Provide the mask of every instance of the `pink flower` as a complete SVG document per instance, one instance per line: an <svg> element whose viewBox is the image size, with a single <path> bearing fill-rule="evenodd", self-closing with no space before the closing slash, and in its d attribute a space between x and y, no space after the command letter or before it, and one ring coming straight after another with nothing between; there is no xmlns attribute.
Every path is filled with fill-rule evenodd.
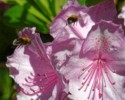
<svg viewBox="0 0 125 100"><path fill-rule="evenodd" d="M18 39L14 41L14 45L18 45L13 54L7 58L7 66L10 70L10 75L14 80L17 84L17 88L19 92L16 99L21 100L25 99L28 100L32 99L45 100L63 100L67 99L80 100L125 100L124 92L125 94L125 66L125 43L124 45L125 40L123 28L119 25L114 24L113 21L116 14L115 6L112 0L108 0L91 7L85 7L78 4L77 0L69 0L64 6L61 12L54 20L50 28L50 34L54 37L54 41L50 43L42 43L39 34L35 32L35 28L25 28L19 35L19 41ZM28 41L20 44L18 43L24 40Z"/></svg>
<svg viewBox="0 0 125 100"><path fill-rule="evenodd" d="M30 40L31 42L27 44L17 46L17 47L14 52L11 56L7 57L7 67L9 67L10 71L10 75L19 86L18 88L19 92L17 96L17 99L20 100L24 100L24 97L26 100L35 99L54 100L63 100L64 96L66 99L66 95L67 95L64 90L65 88L65 83L63 79L63 76L59 75L58 72L56 72L51 61L46 52L44 44L42 42L40 37L38 33L35 33L35 28L26 28L19 34L19 38L26 38Z"/></svg>
<svg viewBox="0 0 125 100"><path fill-rule="evenodd" d="M108 0L104 2L98 4L94 6L88 7L80 6L82 5L78 4L77 0L68 0L67 4L65 4L62 10L58 16L54 19L51 26L50 27L50 34L56 39L54 40L62 41L70 38L85 39L88 33L94 24L100 21L101 20L113 20L116 15L116 11L115 6L113 2L113 0Z"/></svg>
<svg viewBox="0 0 125 100"><path fill-rule="evenodd" d="M79 54L74 54L69 58L67 62L60 67L59 72L64 75L67 80L69 80L69 92L73 95L69 95L68 97L75 100L124 100L125 98L125 87L124 89L125 81L125 47L124 32L121 26L116 25L109 21L101 21L101 22L92 27L92 28L88 34L87 37L83 43L81 50Z"/></svg>
<svg viewBox="0 0 125 100"><path fill-rule="evenodd" d="M50 27L50 33L53 37L59 41L65 40L69 38L75 38L73 37L83 39L85 38L87 33L90 29L91 27L94 23L91 19L89 15L86 12L87 8L78 4L77 0L69 0L64 6L62 10L58 16L57 14L57 16L53 21L51 26ZM84 31L84 32L86 33L82 34L80 33ZM72 22L72 17L75 20L73 21ZM69 19L70 17L71 19L71 20ZM89 27L88 25L89 22Z"/></svg>

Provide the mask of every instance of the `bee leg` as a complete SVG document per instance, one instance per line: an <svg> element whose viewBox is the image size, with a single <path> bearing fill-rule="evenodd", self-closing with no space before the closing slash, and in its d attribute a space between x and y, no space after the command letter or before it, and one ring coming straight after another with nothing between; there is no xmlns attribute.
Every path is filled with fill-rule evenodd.
<svg viewBox="0 0 125 100"><path fill-rule="evenodd" d="M20 48L21 45L20 44L16 47L19 48Z"/></svg>
<svg viewBox="0 0 125 100"><path fill-rule="evenodd" d="M22 47L23 45L23 43L20 43L18 46L18 48Z"/></svg>

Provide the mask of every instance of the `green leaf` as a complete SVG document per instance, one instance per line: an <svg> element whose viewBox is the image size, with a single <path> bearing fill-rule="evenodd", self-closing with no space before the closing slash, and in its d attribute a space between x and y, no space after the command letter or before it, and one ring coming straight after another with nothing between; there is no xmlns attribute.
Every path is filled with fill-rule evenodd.
<svg viewBox="0 0 125 100"><path fill-rule="evenodd" d="M40 1L40 0L35 1L37 0L28 0L28 1L31 5L31 7L35 9L35 11L36 9L38 13L39 11L42 16L42 19L44 17L43 21L44 20L46 20L47 22L47 19L50 23L51 21L52 13L51 15L50 10L48 11L45 7Z"/></svg>
<svg viewBox="0 0 125 100"><path fill-rule="evenodd" d="M68 0L50 0L55 2L51 4L54 4L55 8L55 11L57 15L61 10L63 6L67 1Z"/></svg>
<svg viewBox="0 0 125 100"><path fill-rule="evenodd" d="M4 3L16 3L15 0L3 0Z"/></svg>
<svg viewBox="0 0 125 100"><path fill-rule="evenodd" d="M9 11L5 12L4 17L6 17L6 19L11 25L11 23L15 23L19 22L21 17L23 14L23 10L25 9L21 6L17 5L16 5L11 8L7 10Z"/></svg>
<svg viewBox="0 0 125 100"><path fill-rule="evenodd" d="M51 10L53 16L55 17L56 16L55 5L55 1L53 0L48 0L49 6L50 11Z"/></svg>
<svg viewBox="0 0 125 100"><path fill-rule="evenodd" d="M4 3L17 4L21 5L22 6L28 1L26 0L3 0Z"/></svg>
<svg viewBox="0 0 125 100"><path fill-rule="evenodd" d="M12 87L12 80L9 76L9 72L8 72L7 68L3 68L6 66L3 67L0 63L0 93L1 97L0 95L0 100L9 100L9 96L10 97L13 90Z"/></svg>
<svg viewBox="0 0 125 100"><path fill-rule="evenodd" d="M50 7L49 0L43 1L44 0L39 0L41 4L42 5L44 5L40 8L43 10L47 13L47 16L48 14L51 19L54 17L52 13L53 13ZM53 5L53 4L54 3L50 4ZM45 8L45 9L44 10L44 8Z"/></svg>
<svg viewBox="0 0 125 100"><path fill-rule="evenodd" d="M28 13L29 12L35 16L43 21L47 22L45 23L50 23L50 22L42 13L38 11L35 7L32 6L28 9Z"/></svg>
<svg viewBox="0 0 125 100"><path fill-rule="evenodd" d="M104 1L106 0L86 0L85 3L86 6L91 6L99 3Z"/></svg>
<svg viewBox="0 0 125 100"><path fill-rule="evenodd" d="M42 33L48 33L48 30L47 23L51 23L49 22L51 21L45 20L44 19L39 11L38 13L36 9L34 14L34 8L28 8L28 12L24 6L16 5L12 7L12 8L8 9L8 11L4 14L5 22L9 24L14 27L19 28L19 29L28 26L26 27L30 26L33 27L37 27L38 31Z"/></svg>
<svg viewBox="0 0 125 100"><path fill-rule="evenodd" d="M83 5L86 5L86 0L78 0L79 3Z"/></svg>
<svg viewBox="0 0 125 100"><path fill-rule="evenodd" d="M49 32L47 25L43 22L41 21L33 15L31 13L27 13L29 14L27 15L25 23L30 26L35 27L33 26L37 27L37 31L40 32L45 33L45 34Z"/></svg>
<svg viewBox="0 0 125 100"><path fill-rule="evenodd" d="M125 5L125 0L119 0L116 6L118 12L121 12L122 7Z"/></svg>
<svg viewBox="0 0 125 100"><path fill-rule="evenodd" d="M27 3L27 0L14 0L16 3L22 6Z"/></svg>

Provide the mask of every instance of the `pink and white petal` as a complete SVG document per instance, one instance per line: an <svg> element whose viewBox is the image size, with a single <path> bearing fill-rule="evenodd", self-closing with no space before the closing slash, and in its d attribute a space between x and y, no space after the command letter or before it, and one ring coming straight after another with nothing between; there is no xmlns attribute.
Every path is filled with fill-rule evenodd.
<svg viewBox="0 0 125 100"><path fill-rule="evenodd" d="M67 2L63 7L63 9L67 9L69 7L73 6L77 7L80 6L80 5L77 0L68 0Z"/></svg>
<svg viewBox="0 0 125 100"><path fill-rule="evenodd" d="M94 58L93 57L95 57L97 57L100 52L102 56L106 56L102 54L105 52L111 52L122 46L122 45L124 42L124 32L121 26L111 23L113 22L107 21L109 22L103 21L102 21L100 22L94 26L93 26L88 35L84 43L83 44L83 45L81 52L81 56L82 54L85 55L86 53L89 58L90 56L94 59ZM92 57L91 55L92 53L93 55L94 56Z"/></svg>
<svg viewBox="0 0 125 100"><path fill-rule="evenodd" d="M55 18L50 27L50 34L52 34L52 36L56 39L58 39L60 37L67 37L66 39L67 39L70 38L74 38L83 39L87 36L86 35L90 29L93 24L94 26L94 22L91 19L89 15L86 13L87 11L86 9L88 8L78 5L80 6L74 6L73 3L71 7L70 5L67 9L63 9L59 15ZM72 16L73 15L74 15L78 17L78 21L76 21L76 22L69 25L68 23L67 25L67 22L68 18ZM64 40L65 40L65 38L63 38ZM86 28L86 32L85 30Z"/></svg>
<svg viewBox="0 0 125 100"><path fill-rule="evenodd" d="M111 67L110 66L118 71L116 68L111 65L114 65L120 68L120 64L119 66L117 66L118 64L114 63L116 60L116 62L119 61L119 64L121 60L121 66L122 65L124 65L124 61L123 63L122 60L125 61L124 58L119 55L116 51L120 51L123 53L122 51L124 43L124 33L121 27L110 22L101 21L103 22L101 22L94 26L88 35L84 43L83 44L82 53L84 54L81 59L78 55L72 55L65 65L60 68L60 73L62 73L65 77L68 80L72 82L70 83L74 85L72 86L68 86L72 88L71 89L69 92L71 93L70 97L77 100L82 100L84 97L84 100L88 100L88 98L93 100L97 100L105 98L108 100L112 99L115 100L121 100L125 98L123 94L121 94L119 93L124 92L124 76L119 75L121 74L113 73L114 72L110 69ZM79 85L78 84L79 88L74 88L77 82L81 83L81 86ZM120 83L121 85L117 84L120 82L118 81L122 81ZM80 95L83 93L84 96ZM119 56L115 56L115 54L117 55ZM95 90L93 93L93 89ZM78 96L76 95L81 94ZM81 90L82 92L82 93L80 92ZM114 57L113 55L114 53Z"/></svg>
<svg viewBox="0 0 125 100"><path fill-rule="evenodd" d="M39 34L37 33L32 34L32 29L28 28L27 28L23 30L20 36L24 35L25 36L31 39L31 44L22 46L16 48L14 54L9 57L8 58L7 65L10 69L11 75L14 79L15 81L21 88L20 90L26 94L29 95L33 95L47 90L55 85L57 81L57 75L54 70L52 65L45 51L45 49L44 45L41 40ZM16 70L18 71L15 71Z"/></svg>
<svg viewBox="0 0 125 100"><path fill-rule="evenodd" d="M106 83L106 87L104 87L104 93L103 91L104 97L102 97L107 99L105 100L124 100L125 98L125 94L124 96L125 92L125 86L124 88L125 82L125 77L114 73L113 72L111 73L112 79L110 80L114 80L115 84L116 85L109 84L111 83L107 80L109 79L106 79L107 85Z"/></svg>
<svg viewBox="0 0 125 100"><path fill-rule="evenodd" d="M72 55L68 60L66 64L62 66L61 67L59 71L62 75L64 75L67 80L74 79L80 79L80 78L83 73L82 73L84 68L85 68L91 64L93 62L91 60L87 59L82 59L78 57L80 56L76 55Z"/></svg>
<svg viewBox="0 0 125 100"><path fill-rule="evenodd" d="M62 10L60 14L56 17L52 23L51 27L50 28L50 32L55 39L58 39L60 37L68 37L65 39L70 38L77 38L82 39L86 38L87 35L89 31L93 25L101 20L112 20L114 19L116 15L116 11L115 6L113 2L113 0L108 0L106 1L91 7L87 8L87 7L75 6L71 3L71 5L65 9ZM70 25L65 25L67 24L67 20L71 15L75 15L78 16L78 21ZM74 1L72 0L71 0L72 2ZM110 12L110 17L109 15Z"/></svg>
<svg viewBox="0 0 125 100"><path fill-rule="evenodd" d="M16 97L17 100L41 100L41 94L40 93L36 95L30 96L23 94L25 93L19 92Z"/></svg>
<svg viewBox="0 0 125 100"><path fill-rule="evenodd" d="M94 81L95 81L95 79L97 76L95 78L93 77L91 80L90 83L88 83L86 82L86 84L84 86L83 83L85 82L85 78L88 77L86 75L85 76L83 70L79 70L79 69L81 69L80 67L83 67L86 68L87 66L84 66L86 64L86 65L88 64L88 62L83 62L82 60L81 63L83 62L83 65L82 64L79 64L79 62L76 60L76 64L79 65L79 66L70 69L70 71L68 70L67 73L64 73L64 75L67 78L67 80L69 80L69 91L72 94L68 96L70 98L75 100L83 100L84 99L84 100L88 100L89 99L89 100L103 100L103 99L106 99L106 100L124 100L125 99L124 93L125 93L124 83L125 84L125 77L112 72L111 70L110 72L107 72L110 73L110 77L108 78L107 75L105 72L103 72L103 79L102 80L103 80L103 84L99 86L101 86L101 90L100 90L102 94L99 93L99 91L98 88L95 88L93 92L93 89L92 88L95 83ZM69 67L69 66L65 67L65 70L69 69L67 67ZM75 60L74 61L72 61L73 64L71 65L73 67L74 63L73 63ZM115 84L111 84L111 82L115 82ZM72 72L70 72L71 70L72 69ZM73 74L70 76L71 73ZM62 67L62 70L64 67ZM89 72L86 72L86 73L89 73ZM110 78L110 81L109 81L109 78ZM89 62L91 62L90 60ZM75 73L74 71L76 71ZM100 94L101 96L99 96ZM77 68L78 68L78 71ZM79 66L81 66L79 67ZM82 74L80 75L80 74ZM72 76L72 75L74 75ZM79 76L81 76L79 77ZM89 80L89 78L88 79ZM98 84L98 82L97 83ZM79 60L80 61L80 60ZM77 70L77 71L76 70ZM70 73L70 74L69 74ZM67 74L68 74L68 75ZM95 76L95 75L94 76Z"/></svg>
<svg viewBox="0 0 125 100"><path fill-rule="evenodd" d="M68 83L64 83L64 80L61 76L60 79L56 85L55 84L54 88L52 92L52 96L48 99L51 100L65 100L67 97L67 92L66 94L67 90L66 92L67 84Z"/></svg>
<svg viewBox="0 0 125 100"><path fill-rule="evenodd" d="M73 47L74 49L75 41L76 40L71 39L69 40L68 40L61 42L56 41L52 43L54 44L51 45L52 51L51 58L54 66L56 70L57 69L58 70L62 65L63 64L65 63L68 58L72 53Z"/></svg>
<svg viewBox="0 0 125 100"><path fill-rule="evenodd" d="M102 96L103 94L102 98L99 98L98 94L99 95L98 89L94 89L96 90L94 92L91 88L93 84L92 83L93 80L92 79L90 84L88 85L90 86L85 86L81 89L80 89L82 85L81 86L81 81L79 79L75 79L75 78L70 80L69 83L69 90L71 94L72 95L67 96L71 99L76 100L89 100L87 99L92 100L106 100L104 99L109 100L124 100L125 98L125 94L124 96L125 91L124 87L123 89L125 82L125 78L116 74L112 73L112 76L115 81L116 84L113 87L108 80L108 79L105 78L106 83L106 87L103 86L102 89L103 87ZM87 89L85 88L87 87Z"/></svg>
<svg viewBox="0 0 125 100"><path fill-rule="evenodd" d="M17 95L16 98L17 96L17 100L26 100L24 99L29 100L51 100L50 97L51 99L53 95L52 92L54 90L53 87L50 89L46 92L46 91L42 93L38 93L34 95L27 95L20 91ZM54 100L54 99L53 98L53 100Z"/></svg>
<svg viewBox="0 0 125 100"><path fill-rule="evenodd" d="M17 48L14 53L14 54L8 57L7 58L7 63L6 64L8 68L9 66L10 71L10 75L15 81L15 82L21 86L23 86L23 85L25 82L25 78L29 76L31 74L29 73L34 73L34 71L31 64L29 59L30 59L29 55L25 55L24 53L25 49L24 47L20 47L22 48Z"/></svg>
<svg viewBox="0 0 125 100"><path fill-rule="evenodd" d="M31 41L34 37L36 29L35 27L31 28L25 27L23 30L18 33L18 37L20 38L23 37L27 37L31 39Z"/></svg>
<svg viewBox="0 0 125 100"><path fill-rule="evenodd" d="M125 6L123 6L122 9L121 13L117 16L119 17L117 18L124 19L124 27L125 25Z"/></svg>
<svg viewBox="0 0 125 100"><path fill-rule="evenodd" d="M117 11L116 10L116 6L113 1L114 0L105 0L105 1L93 6L89 7L89 9L88 13L91 17L94 22L99 22L101 20L111 21L112 20L116 17Z"/></svg>
<svg viewBox="0 0 125 100"><path fill-rule="evenodd" d="M76 100L89 100L87 99L92 100L104 100L102 99L111 100L124 100L125 98L124 94L125 92L124 86L125 82L125 80L124 76L121 76L110 71L110 80L109 82L109 78L108 78L106 73L103 73L103 85L101 85L102 90L99 90L102 92L102 96L100 97L99 98L99 94L100 96L98 88L93 89L95 90L94 92L92 88L95 80L94 76L91 80L90 83L83 85L84 81L85 81L84 78L88 76L84 75L83 70L79 70L80 69L82 69L79 67L85 67L86 69L85 62L82 61L81 62L81 63L83 62L83 66L82 64L79 64L79 63L76 59L76 64L80 66L78 66L73 68L74 61L75 61L74 59L72 66L71 64L72 68L70 70L72 69L72 72L69 71L69 69L64 75L67 79L68 81L69 79L69 91L71 95L67 96L70 98ZM65 70L67 70L69 66L67 66L66 68L65 66ZM114 80L115 84L111 84L111 82L113 82ZM73 74L70 77L71 72ZM86 62L86 65L87 65L88 62ZM64 67L62 67L63 70ZM80 75L81 73L81 77ZM78 71L77 69L78 68ZM77 72L74 72L75 71Z"/></svg>
<svg viewBox="0 0 125 100"><path fill-rule="evenodd" d="M89 85L88 88L85 92L85 89L84 88L81 90L78 89L81 87L81 84L79 80L77 79L73 79L72 81L72 78L69 82L69 90L71 94L72 95L67 96L72 100L72 99L75 100L102 100L100 99L99 99L97 95L97 91L94 91L94 92L96 95L94 99L91 97L89 97L91 87ZM93 91L92 90L92 92L93 92Z"/></svg>
<svg viewBox="0 0 125 100"><path fill-rule="evenodd" d="M120 48L116 51L109 54L109 56L113 57L112 58L111 60L107 60L107 64L113 72L123 76L125 76L125 47L122 47ZM123 45L124 45L124 44L123 43Z"/></svg>
<svg viewBox="0 0 125 100"><path fill-rule="evenodd" d="M53 42L52 49L52 56L51 54L53 64L56 69L59 70L62 66L66 64L72 55L79 54L79 53L81 49L81 45L83 42L83 41L76 39L68 39L68 40L61 42L57 41Z"/></svg>
<svg viewBox="0 0 125 100"><path fill-rule="evenodd" d="M80 11L79 14L79 18L78 22L73 23L75 24L67 25L66 27L67 33L70 33L69 38L73 38L84 39L86 38L88 33L94 24L95 24L94 21L92 21L91 17L85 12Z"/></svg>

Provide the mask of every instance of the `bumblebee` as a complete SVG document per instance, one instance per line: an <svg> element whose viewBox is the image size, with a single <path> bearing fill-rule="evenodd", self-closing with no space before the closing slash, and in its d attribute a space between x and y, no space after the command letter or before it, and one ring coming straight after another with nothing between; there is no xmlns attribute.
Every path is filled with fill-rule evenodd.
<svg viewBox="0 0 125 100"><path fill-rule="evenodd" d="M31 43L31 39L27 37L23 37L16 39L13 41L13 43L14 46L19 46L26 45Z"/></svg>
<svg viewBox="0 0 125 100"><path fill-rule="evenodd" d="M74 14L70 16L67 20L66 26L67 25L71 25L69 24L76 23L78 20L78 16Z"/></svg>

